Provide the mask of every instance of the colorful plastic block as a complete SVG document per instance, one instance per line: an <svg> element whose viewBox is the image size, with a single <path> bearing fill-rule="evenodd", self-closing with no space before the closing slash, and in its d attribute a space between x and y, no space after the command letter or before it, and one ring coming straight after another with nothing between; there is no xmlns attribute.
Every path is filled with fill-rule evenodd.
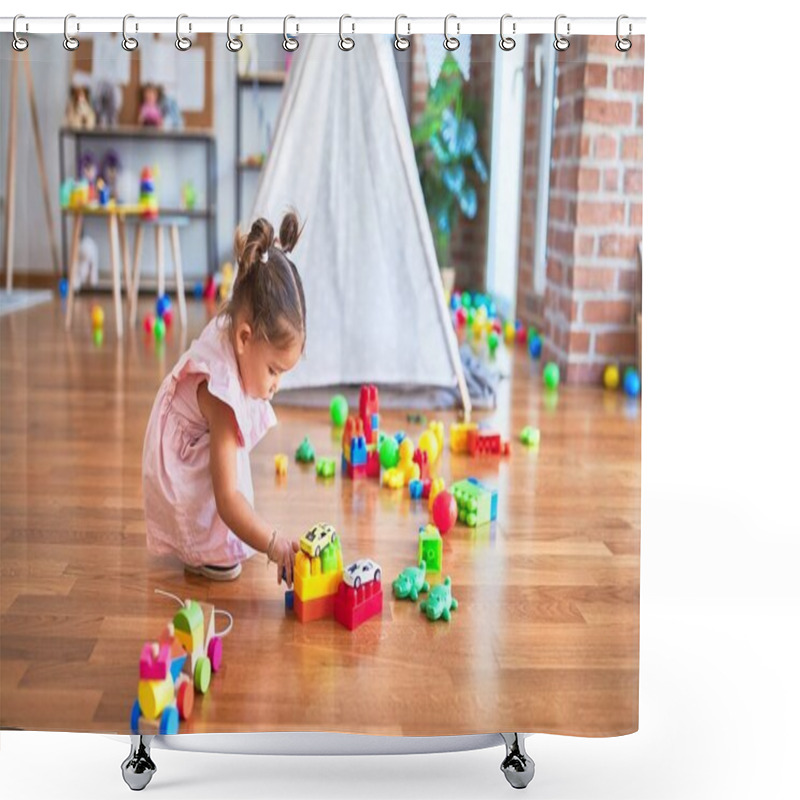
<svg viewBox="0 0 800 800"><path fill-rule="evenodd" d="M362 466L366 467L367 461L366 441L365 436L356 436L352 438L350 445L350 454L348 460L351 466Z"/></svg>
<svg viewBox="0 0 800 800"><path fill-rule="evenodd" d="M480 490L489 494L491 498L490 511L490 520L493 521L497 519L497 508L498 498L497 491L490 488L476 478L471 477L466 480Z"/></svg>
<svg viewBox="0 0 800 800"><path fill-rule="evenodd" d="M409 494L412 499L418 499L422 498L423 494L423 484L421 480L413 480L409 482Z"/></svg>
<svg viewBox="0 0 800 800"><path fill-rule="evenodd" d="M429 620L434 621L440 619L450 622L451 612L458 608L458 601L452 596L451 583L450 577L447 577L443 583L433 587L430 591L428 597L420 603L420 607L421 611L425 612Z"/></svg>
<svg viewBox="0 0 800 800"><path fill-rule="evenodd" d="M392 584L394 595L397 599L409 599L415 602L421 592L428 592L430 587L428 583L425 579L426 573L426 561L420 560L418 567L408 567L401 572Z"/></svg>
<svg viewBox="0 0 800 800"><path fill-rule="evenodd" d="M482 430L472 430L468 432L468 450L471 456L486 455L508 455L510 451L508 442L503 440L500 433L496 431Z"/></svg>
<svg viewBox="0 0 800 800"><path fill-rule="evenodd" d="M455 423L450 426L450 448L452 453L468 453L468 435L470 431L477 430L477 424L473 423Z"/></svg>
<svg viewBox="0 0 800 800"><path fill-rule="evenodd" d="M489 522L496 518L496 493L488 489L475 479L468 479L454 484L451 488L451 492L456 501L458 509L458 520L470 527L475 527Z"/></svg>
<svg viewBox="0 0 800 800"><path fill-rule="evenodd" d="M418 560L425 562L427 571L432 572L440 572L442 568L442 538L437 528L433 525L427 525L419 529L419 545Z"/></svg>
<svg viewBox="0 0 800 800"><path fill-rule="evenodd" d="M336 543L329 545L323 553L329 571L323 571L323 557L317 558L310 558L304 551L300 551L295 555L294 581L295 607L298 600L305 601L317 599L335 594L342 579L343 566L340 547L338 538ZM332 564L327 562L328 558L335 559ZM326 550L331 550L331 554L326 554Z"/></svg>
<svg viewBox="0 0 800 800"><path fill-rule="evenodd" d="M293 609L296 616L300 622L305 623L332 617L335 611L335 605L337 594L335 593L317 598L306 600L302 600L299 596L295 595L293 603Z"/></svg>
<svg viewBox="0 0 800 800"><path fill-rule="evenodd" d="M540 442L540 429L529 426L527 426L520 432L520 439L521 443L529 447L538 447Z"/></svg>
<svg viewBox="0 0 800 800"><path fill-rule="evenodd" d="M342 448L344 457L349 463L351 456L350 448L353 439L364 435L362 420L352 415L347 418L342 435Z"/></svg>
<svg viewBox="0 0 800 800"><path fill-rule="evenodd" d="M429 478L422 481L422 496L425 500L429 498L432 485L432 480Z"/></svg>
<svg viewBox="0 0 800 800"><path fill-rule="evenodd" d="M363 423L365 440L369 443L374 443L373 432L377 437L377 415L379 410L378 391L376 386L372 385L365 385L361 387L359 402L359 416Z"/></svg>
<svg viewBox="0 0 800 800"><path fill-rule="evenodd" d="M398 468L397 467L384 470L382 477L382 482L384 486L395 489L398 488L402 488L405 484L404 473Z"/></svg>
<svg viewBox="0 0 800 800"><path fill-rule="evenodd" d="M138 686L138 700L143 715L147 718L153 720L159 717L164 709L174 701L174 684L172 680L140 680Z"/></svg>
<svg viewBox="0 0 800 800"><path fill-rule="evenodd" d="M368 445L368 452L366 470L367 477L376 478L380 477L381 464L380 461L379 453L376 446L370 451Z"/></svg>
<svg viewBox="0 0 800 800"><path fill-rule="evenodd" d="M159 643L155 642L144 643L140 656L139 678L143 680L166 680L169 668L170 658L170 645L163 646Z"/></svg>
<svg viewBox="0 0 800 800"><path fill-rule="evenodd" d="M316 463L316 473L318 477L324 477L326 478L335 476L335 460L332 458L320 458Z"/></svg>
<svg viewBox="0 0 800 800"><path fill-rule="evenodd" d="M429 464L433 462L436 459L429 458L429 452L418 448L414 452L412 461L419 467L419 479L422 480L429 478ZM437 447L434 436L430 433L432 446Z"/></svg>
<svg viewBox="0 0 800 800"><path fill-rule="evenodd" d="M383 606L383 595L381 582L377 580L372 580L356 589L343 583L339 587L335 603L334 616L337 621L351 631L358 627L372 617L381 614Z"/></svg>
<svg viewBox="0 0 800 800"><path fill-rule="evenodd" d="M421 435L419 440L418 451L424 452L427 458L428 463L432 465L437 461L440 452L438 440L434 431L426 430Z"/></svg>
<svg viewBox="0 0 800 800"><path fill-rule="evenodd" d="M433 433L436 438L438 446L438 454L441 455L444 451L444 424L440 421L433 420L429 423L428 428Z"/></svg>
<svg viewBox="0 0 800 800"><path fill-rule="evenodd" d="M281 476L287 475L288 469L288 456L285 454L277 454L275 457L275 467L276 475Z"/></svg>
<svg viewBox="0 0 800 800"><path fill-rule="evenodd" d="M442 477L438 477L432 480L428 495L428 509L432 512L433 507L436 497L441 491L445 489L446 484Z"/></svg>
<svg viewBox="0 0 800 800"><path fill-rule="evenodd" d="M288 612L293 610L294 606L294 594L293 590L287 590L285 593L285 611Z"/></svg>

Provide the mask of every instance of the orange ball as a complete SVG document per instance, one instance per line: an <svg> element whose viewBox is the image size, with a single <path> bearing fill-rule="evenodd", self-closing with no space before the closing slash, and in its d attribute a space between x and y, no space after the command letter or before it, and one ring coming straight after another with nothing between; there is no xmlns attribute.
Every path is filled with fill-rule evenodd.
<svg viewBox="0 0 800 800"><path fill-rule="evenodd" d="M104 312L101 306L95 305L92 310L91 315L92 322L93 328L97 329L102 327L104 322Z"/></svg>

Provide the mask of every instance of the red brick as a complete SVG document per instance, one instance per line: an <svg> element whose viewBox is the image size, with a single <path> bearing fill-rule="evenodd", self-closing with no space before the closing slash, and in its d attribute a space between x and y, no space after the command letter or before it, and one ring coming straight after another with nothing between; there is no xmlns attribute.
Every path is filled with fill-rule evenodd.
<svg viewBox="0 0 800 800"><path fill-rule="evenodd" d="M582 134L580 142L580 156L583 158L589 157L591 153L592 137L586 134Z"/></svg>
<svg viewBox="0 0 800 800"><path fill-rule="evenodd" d="M549 232L548 241L549 248L551 252L565 254L570 254L574 252L574 237L575 235L574 230L554 230L551 228Z"/></svg>
<svg viewBox="0 0 800 800"><path fill-rule="evenodd" d="M577 290L605 290L610 291L615 288L616 274L615 269L579 266L575 266L570 271L570 276L571 286Z"/></svg>
<svg viewBox="0 0 800 800"><path fill-rule="evenodd" d="M588 98L585 101L583 120L587 122L593 122L604 125L617 126L631 126L633 117L633 104L629 101L622 101Z"/></svg>
<svg viewBox="0 0 800 800"><path fill-rule="evenodd" d="M581 192L598 192L600 184L600 171L596 169L586 168L581 168L577 173L577 189Z"/></svg>
<svg viewBox="0 0 800 800"><path fill-rule="evenodd" d="M643 76L644 68L641 66L628 66L619 65L614 67L613 74L613 85L615 89L623 91L630 91L643 92Z"/></svg>
<svg viewBox="0 0 800 800"><path fill-rule="evenodd" d="M561 298L559 305L561 313L570 321L575 321L578 317L578 303L572 300L571 296L568 295Z"/></svg>
<svg viewBox="0 0 800 800"><path fill-rule="evenodd" d="M591 336L589 332L585 331L579 331L571 330L565 345L568 354L585 353L589 353L589 348Z"/></svg>
<svg viewBox="0 0 800 800"><path fill-rule="evenodd" d="M616 40L615 36L603 35L591 35L586 38L586 45L587 53L594 53L608 55L612 55L616 53L614 46Z"/></svg>
<svg viewBox="0 0 800 800"><path fill-rule="evenodd" d="M595 88L604 88L607 84L608 68L606 64L594 63L589 63L586 65L585 86Z"/></svg>
<svg viewBox="0 0 800 800"><path fill-rule="evenodd" d="M641 100L637 103L636 120L636 124L638 128L643 128L643 103Z"/></svg>
<svg viewBox="0 0 800 800"><path fill-rule="evenodd" d="M629 225L637 227L642 227L642 203L630 203L629 218Z"/></svg>
<svg viewBox="0 0 800 800"><path fill-rule="evenodd" d="M599 237L599 256L633 259L636 253L636 245L638 241L638 237L622 235L623 234L611 234Z"/></svg>
<svg viewBox="0 0 800 800"><path fill-rule="evenodd" d="M569 203L564 197L551 197L549 201L548 214L549 218L559 221L568 221Z"/></svg>
<svg viewBox="0 0 800 800"><path fill-rule="evenodd" d="M621 156L623 160L633 160L641 162L642 158L642 135L623 136L622 145L622 154Z"/></svg>
<svg viewBox="0 0 800 800"><path fill-rule="evenodd" d="M592 384L600 384L602 380L602 376L605 366L605 362L599 363L591 362L593 363L568 363L563 371L563 379L565 383L573 385L579 384L583 385Z"/></svg>
<svg viewBox="0 0 800 800"><path fill-rule="evenodd" d="M633 357L636 353L636 336L635 331L619 331L615 332L595 333L595 353L599 355L619 357Z"/></svg>
<svg viewBox="0 0 800 800"><path fill-rule="evenodd" d="M595 202L582 200L577 203L576 212L576 223L580 226L585 225L589 226L596 225L600 226L605 225L624 223L625 211L624 203L619 202L605 201Z"/></svg>
<svg viewBox="0 0 800 800"><path fill-rule="evenodd" d="M591 234L578 234L576 244L575 251L578 256L588 256L593 255L595 247L595 236Z"/></svg>
<svg viewBox="0 0 800 800"><path fill-rule="evenodd" d="M583 302L582 311L582 321L586 323L610 323L622 324L631 322L632 314L632 305L630 300L588 300Z"/></svg>
<svg viewBox="0 0 800 800"><path fill-rule="evenodd" d="M603 175L603 190L609 192L615 192L619 191L619 170L615 169L605 169Z"/></svg>
<svg viewBox="0 0 800 800"><path fill-rule="evenodd" d="M638 270L619 270L617 273L617 289L620 291L633 293L639 290L639 275Z"/></svg>
<svg viewBox="0 0 800 800"><path fill-rule="evenodd" d="M617 159L617 142L616 137L604 135L597 135L594 140L594 157L597 159Z"/></svg>
<svg viewBox="0 0 800 800"><path fill-rule="evenodd" d="M562 285L564 277L564 270L562 264L554 259L548 259L546 267L546 275L548 280L554 284L559 286Z"/></svg>
<svg viewBox="0 0 800 800"><path fill-rule="evenodd" d="M625 192L628 194L634 194L641 195L643 190L643 182L642 171L638 169L626 169L625 174Z"/></svg>

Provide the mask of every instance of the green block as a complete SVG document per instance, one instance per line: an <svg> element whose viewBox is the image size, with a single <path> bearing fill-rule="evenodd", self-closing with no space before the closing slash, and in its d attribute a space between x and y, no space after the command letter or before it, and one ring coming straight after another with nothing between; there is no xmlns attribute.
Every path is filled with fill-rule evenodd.
<svg viewBox="0 0 800 800"><path fill-rule="evenodd" d="M202 610L200 606L197 602L192 600L189 605L182 608L176 613L173 619L173 623L176 631L181 631L187 634L198 628L202 630L204 622Z"/></svg>
<svg viewBox="0 0 800 800"><path fill-rule="evenodd" d="M319 458L316 463L316 474L320 477L333 477L335 474L335 460L332 458Z"/></svg>
<svg viewBox="0 0 800 800"><path fill-rule="evenodd" d="M491 521L491 510L492 500L491 493L484 490L468 481L464 480L452 485L451 492L456 501L459 521L470 527L475 527Z"/></svg>
<svg viewBox="0 0 800 800"><path fill-rule="evenodd" d="M419 535L419 548L418 561L424 561L425 563L427 572L440 572L442 569L442 538L437 528L433 525L427 525L420 528Z"/></svg>
<svg viewBox="0 0 800 800"><path fill-rule="evenodd" d="M338 534L336 540L329 545L321 552L320 557L321 569L323 574L328 574L337 570L339 561L339 556L341 552L341 543Z"/></svg>

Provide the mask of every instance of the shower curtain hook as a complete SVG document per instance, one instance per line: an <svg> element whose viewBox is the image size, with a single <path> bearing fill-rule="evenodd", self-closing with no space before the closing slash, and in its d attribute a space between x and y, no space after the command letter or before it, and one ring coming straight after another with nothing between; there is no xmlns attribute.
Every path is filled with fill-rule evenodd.
<svg viewBox="0 0 800 800"><path fill-rule="evenodd" d="M227 29L227 39L226 46L229 52L236 53L242 49L243 43L241 39L237 37L233 37L231 33L231 22L239 17L235 15L228 16ZM240 32L242 27L240 24Z"/></svg>
<svg viewBox="0 0 800 800"><path fill-rule="evenodd" d="M444 47L449 51L454 51L458 49L460 45L459 39L455 36L448 36L448 24L450 19L457 19L456 14L449 14L445 17L444 26ZM460 23L456 22L456 34L460 33Z"/></svg>
<svg viewBox="0 0 800 800"><path fill-rule="evenodd" d="M64 19L64 38L63 45L64 49L70 52L76 50L79 46L79 41L75 38L69 35L68 28L69 19L76 19L76 14L67 14ZM79 23L76 23L76 31L79 31Z"/></svg>
<svg viewBox="0 0 800 800"><path fill-rule="evenodd" d="M553 45L555 49L560 52L566 50L570 44L569 40L558 32L558 24L560 19L567 19L566 15L560 14L555 17L554 30L555 37ZM568 20L567 25L567 37L570 33L570 23Z"/></svg>
<svg viewBox="0 0 800 800"><path fill-rule="evenodd" d="M289 36L287 28L289 19L290 21L297 18L291 15L287 15L284 19L283 33L284 37L282 44L283 49L288 52L294 52L299 46L299 42L297 38Z"/></svg>
<svg viewBox="0 0 800 800"><path fill-rule="evenodd" d="M399 21L402 19L408 19L407 15L398 15L395 20L395 39L394 46L399 51L404 51L408 49L410 45L410 40L399 35ZM408 33L410 36L410 23L407 23Z"/></svg>
<svg viewBox="0 0 800 800"><path fill-rule="evenodd" d="M627 15L621 15L617 18L616 29L616 34L617 40L615 44L616 49L621 52L626 52L631 49L632 43L630 39L626 37L622 37L620 34L620 24L623 19L627 20L629 19ZM632 26L630 22L628 22L628 36L630 36L632 32Z"/></svg>
<svg viewBox="0 0 800 800"><path fill-rule="evenodd" d="M192 45L192 41L187 37L181 35L180 28L181 19L188 19L188 14L179 14L176 19L176 38L175 45L178 50L184 52L188 50ZM189 23L189 32L191 32L191 23Z"/></svg>
<svg viewBox="0 0 800 800"><path fill-rule="evenodd" d="M512 19L512 14L505 14L501 17L500 24L500 37L499 46L501 50L508 51L513 50L516 44L515 40L510 36L504 36L504 23L506 19ZM516 34L516 23L512 22L512 32Z"/></svg>
<svg viewBox="0 0 800 800"><path fill-rule="evenodd" d="M123 49L130 52L134 50L138 47L138 41L136 38L127 36L127 21L130 19L135 19L134 15L128 14L123 17L122 30L122 40L121 45ZM138 32L138 22L134 27Z"/></svg>
<svg viewBox="0 0 800 800"><path fill-rule="evenodd" d="M340 17L339 28L339 35L340 39L339 44L339 48L344 51L349 51L353 49L355 44L354 40L350 37L344 37L343 32L343 23L345 19L352 19L351 15L345 14ZM355 33L355 23L352 23L352 33Z"/></svg>
<svg viewBox="0 0 800 800"><path fill-rule="evenodd" d="M13 20L12 31L13 35L12 44L13 49L18 52L23 52L28 48L29 44L28 40L19 36L17 29L18 20L25 19L24 15L19 14L14 16ZM27 29L27 22L26 24L26 31Z"/></svg>

